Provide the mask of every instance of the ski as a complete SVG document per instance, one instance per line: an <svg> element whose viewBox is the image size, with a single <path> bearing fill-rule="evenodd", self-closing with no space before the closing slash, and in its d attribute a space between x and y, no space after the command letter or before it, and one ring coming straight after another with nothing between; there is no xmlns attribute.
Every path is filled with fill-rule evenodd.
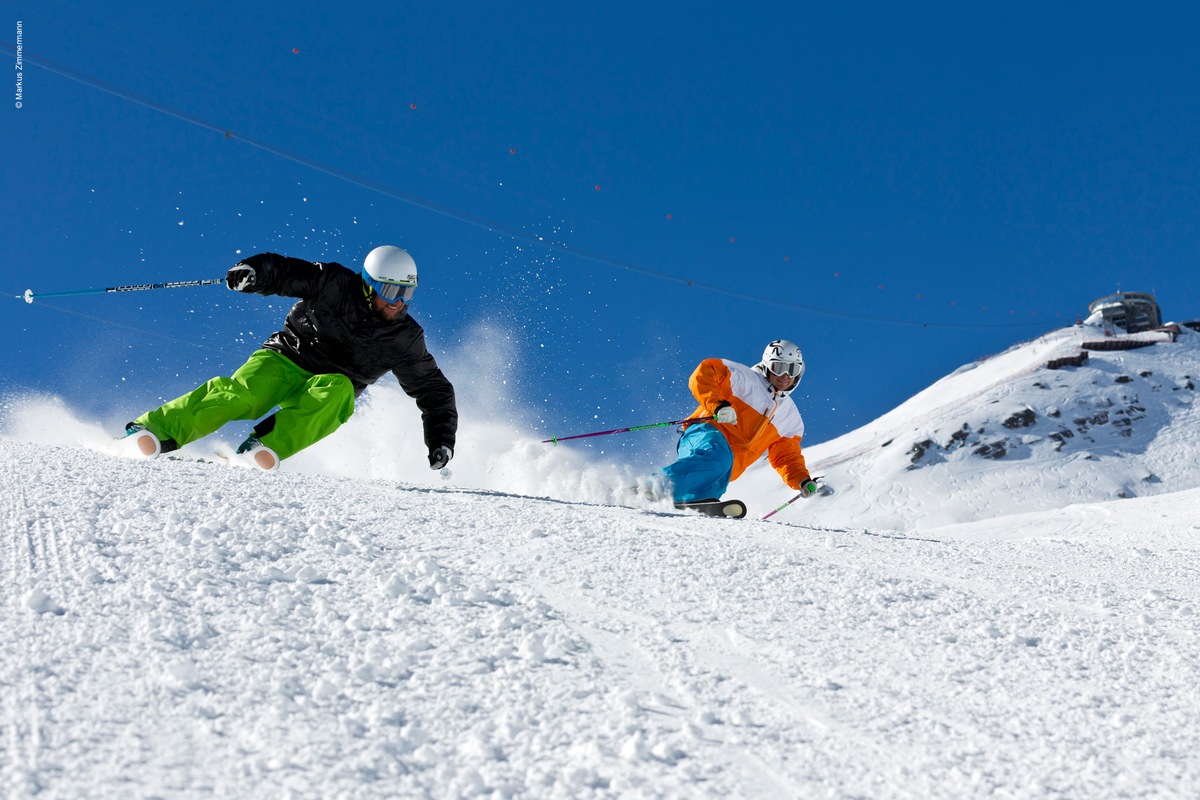
<svg viewBox="0 0 1200 800"><path fill-rule="evenodd" d="M679 503L674 504L676 509L696 511L703 515L717 517L739 519L746 516L747 510L746 504L738 500L706 500L702 501Z"/></svg>

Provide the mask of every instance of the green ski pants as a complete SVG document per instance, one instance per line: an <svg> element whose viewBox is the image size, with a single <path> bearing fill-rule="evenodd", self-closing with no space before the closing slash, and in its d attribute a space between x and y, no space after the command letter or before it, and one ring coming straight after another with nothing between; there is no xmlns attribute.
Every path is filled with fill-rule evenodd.
<svg viewBox="0 0 1200 800"><path fill-rule="evenodd" d="M313 444L333 432L352 415L354 408L354 389L350 380L341 374L314 374L302 369L276 351L259 349L230 377L215 377L191 392L142 415L136 420L161 439L172 438L180 447L212 433L229 421L258 419L278 405L273 429L258 438L282 460Z"/></svg>

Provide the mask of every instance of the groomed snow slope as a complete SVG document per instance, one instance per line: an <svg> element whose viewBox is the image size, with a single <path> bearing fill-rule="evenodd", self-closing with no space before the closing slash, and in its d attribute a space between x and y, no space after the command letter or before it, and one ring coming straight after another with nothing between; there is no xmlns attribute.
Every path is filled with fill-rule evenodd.
<svg viewBox="0 0 1200 800"><path fill-rule="evenodd" d="M286 472L267 475L205 462L130 460L95 450L32 442L11 434L0 442L0 550L5 578L0 594L0 794L12 798L728 797L1200 797L1199 490L895 534L858 528L715 520L418 482ZM69 413L54 435L73 436Z"/></svg>

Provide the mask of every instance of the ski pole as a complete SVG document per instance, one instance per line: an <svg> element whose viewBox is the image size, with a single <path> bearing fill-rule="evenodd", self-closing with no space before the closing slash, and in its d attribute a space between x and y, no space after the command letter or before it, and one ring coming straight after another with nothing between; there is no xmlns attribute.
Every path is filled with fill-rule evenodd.
<svg viewBox="0 0 1200 800"><path fill-rule="evenodd" d="M685 423L711 421L716 416L690 418L681 420L667 421L643 425L576 435L560 437L554 437L542 441L542 443L551 443L555 445L562 441L644 430L655 428L666 427Z"/></svg>
<svg viewBox="0 0 1200 800"><path fill-rule="evenodd" d="M785 502L781 505L768 513L761 518L761 520L765 520L787 507L804 496L803 491ZM809 479L815 483L824 476L818 476Z"/></svg>
<svg viewBox="0 0 1200 800"><path fill-rule="evenodd" d="M96 294L191 287L221 284L225 283L224 278L214 279L193 280L131 285L111 287L100 289L90 289L66 291L34 293L31 289L27 289L23 296L26 303L33 304L34 298Z"/></svg>

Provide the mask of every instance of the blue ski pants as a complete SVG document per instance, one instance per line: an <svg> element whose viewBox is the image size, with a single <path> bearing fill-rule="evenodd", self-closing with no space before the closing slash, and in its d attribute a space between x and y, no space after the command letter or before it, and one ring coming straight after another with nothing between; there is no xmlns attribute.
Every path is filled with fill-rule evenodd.
<svg viewBox="0 0 1200 800"><path fill-rule="evenodd" d="M733 466L733 453L724 435L714 425L703 423L689 426L679 440L677 447L677 460L661 471L672 483L674 502L692 502L705 499L719 499L728 488Z"/></svg>

